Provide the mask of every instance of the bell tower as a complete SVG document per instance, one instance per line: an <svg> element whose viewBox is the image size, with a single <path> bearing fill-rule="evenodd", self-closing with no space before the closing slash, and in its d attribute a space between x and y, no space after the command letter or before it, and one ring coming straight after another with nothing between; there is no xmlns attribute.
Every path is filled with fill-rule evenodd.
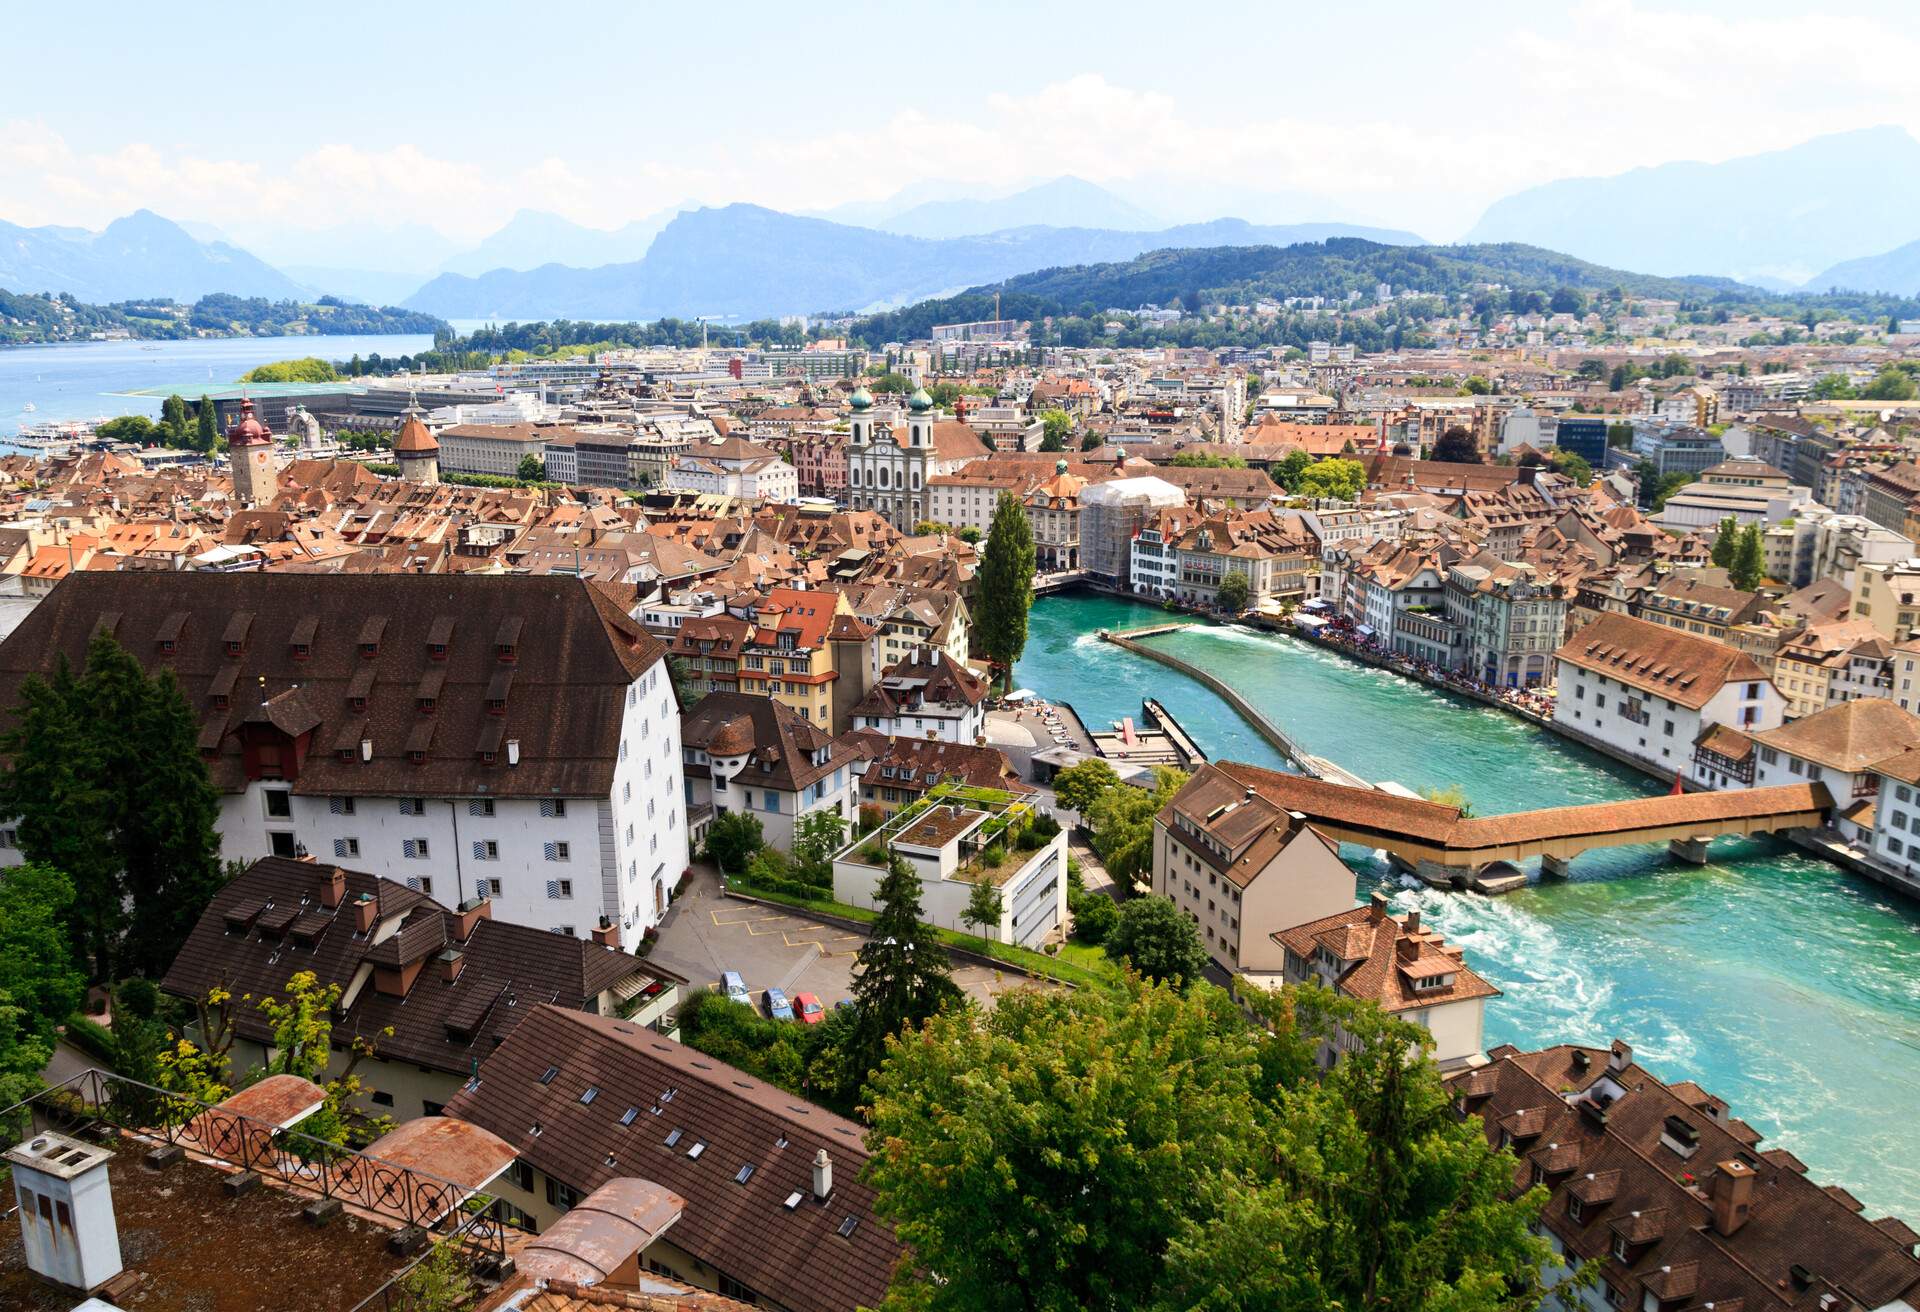
<svg viewBox="0 0 1920 1312"><path fill-rule="evenodd" d="M246 506L269 506L277 495L277 472L274 461L273 438L269 428L255 415L252 400L243 397L239 417L227 433L232 478L236 500Z"/></svg>

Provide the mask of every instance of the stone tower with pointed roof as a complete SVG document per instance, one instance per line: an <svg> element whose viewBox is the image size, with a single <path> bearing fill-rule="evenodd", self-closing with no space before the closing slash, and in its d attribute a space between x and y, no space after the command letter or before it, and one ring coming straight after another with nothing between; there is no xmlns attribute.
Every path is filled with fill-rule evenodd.
<svg viewBox="0 0 1920 1312"><path fill-rule="evenodd" d="M277 496L277 471L274 458L274 443L272 433L256 415L250 398L243 398L239 417L227 433L235 500L244 506L268 506Z"/></svg>
<svg viewBox="0 0 1920 1312"><path fill-rule="evenodd" d="M410 404L394 444L394 452L400 467L402 478L407 482L430 486L438 484L438 443L424 423L418 404Z"/></svg>

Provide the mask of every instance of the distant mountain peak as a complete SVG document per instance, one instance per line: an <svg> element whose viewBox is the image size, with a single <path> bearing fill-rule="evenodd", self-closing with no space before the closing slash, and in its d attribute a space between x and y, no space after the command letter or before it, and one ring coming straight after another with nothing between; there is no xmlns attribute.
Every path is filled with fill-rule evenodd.
<svg viewBox="0 0 1920 1312"><path fill-rule="evenodd" d="M1668 275L1695 273L1730 275L1745 270L1800 277L1865 252L1887 251L1920 235L1920 142L1900 126L1882 125L1817 136L1794 145L1713 163L1679 160L1602 177L1565 178L1523 190L1493 203L1463 240L1470 242L1524 241L1606 264Z"/></svg>

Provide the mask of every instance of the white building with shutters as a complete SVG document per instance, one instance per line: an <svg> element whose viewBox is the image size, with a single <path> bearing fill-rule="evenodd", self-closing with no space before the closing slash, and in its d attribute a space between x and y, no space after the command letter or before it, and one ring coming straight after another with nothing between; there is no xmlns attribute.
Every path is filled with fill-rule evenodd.
<svg viewBox="0 0 1920 1312"><path fill-rule="evenodd" d="M0 647L0 722L27 674L47 674L62 656L79 669L89 636L103 627L148 669L170 669L199 721L199 746L218 796L221 857L249 863L264 856L307 857L398 881L451 907L480 894L491 898L494 918L633 948L663 913L689 864L679 716L663 645L592 584L569 577L237 574L96 574L56 588ZM0 867L27 859L7 826L0 826Z"/></svg>

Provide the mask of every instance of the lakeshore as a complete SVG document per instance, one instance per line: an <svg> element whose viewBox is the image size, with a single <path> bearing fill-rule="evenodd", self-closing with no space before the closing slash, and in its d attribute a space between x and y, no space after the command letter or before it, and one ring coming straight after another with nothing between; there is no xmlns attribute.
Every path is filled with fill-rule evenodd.
<svg viewBox="0 0 1920 1312"><path fill-rule="evenodd" d="M1417 908L1503 992L1487 1011L1487 1042L1521 1047L1622 1037L1668 1079L1691 1078L1726 1099L1775 1145L1794 1150L1822 1181L1842 1183L1880 1211L1920 1212L1920 1165L1888 1161L1877 1146L1898 1141L1920 1068L1920 911L1869 882L1775 841L1722 840L1700 868L1670 862L1663 848L1629 847L1583 854L1568 880L1534 884L1499 899L1407 888L1368 850L1346 848L1364 897L1381 888L1403 909ZM1655 795L1664 785L1512 713L1292 636L1197 621L1134 641L1178 656L1234 690L1302 747L1374 782L1393 781L1414 789L1461 786L1480 814ZM1164 703L1211 757L1286 768L1285 757L1217 693L1164 665L1100 639L1101 627L1120 632L1188 620L1151 605L1082 591L1039 600L1016 681L1047 696L1069 695L1090 723L1136 713L1146 695Z"/></svg>

